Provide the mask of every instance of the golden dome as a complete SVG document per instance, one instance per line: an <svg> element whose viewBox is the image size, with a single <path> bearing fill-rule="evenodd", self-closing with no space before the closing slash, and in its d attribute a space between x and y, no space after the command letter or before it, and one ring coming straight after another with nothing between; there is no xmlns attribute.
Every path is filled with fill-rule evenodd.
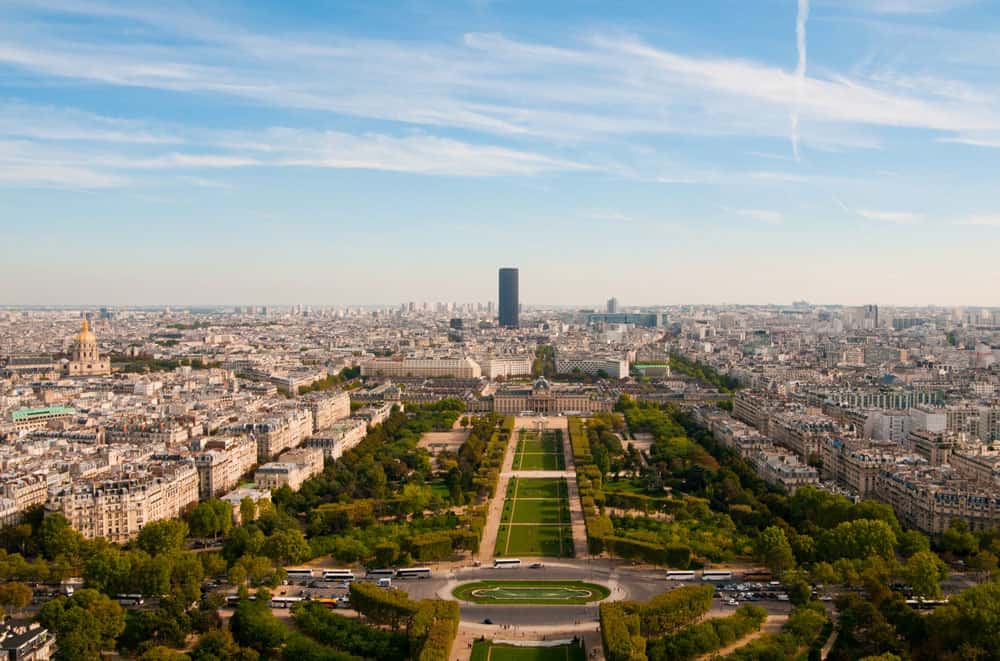
<svg viewBox="0 0 1000 661"><path fill-rule="evenodd" d="M96 343L96 337L89 329L89 325L87 319L84 317L81 330L77 335L76 340L79 343Z"/></svg>

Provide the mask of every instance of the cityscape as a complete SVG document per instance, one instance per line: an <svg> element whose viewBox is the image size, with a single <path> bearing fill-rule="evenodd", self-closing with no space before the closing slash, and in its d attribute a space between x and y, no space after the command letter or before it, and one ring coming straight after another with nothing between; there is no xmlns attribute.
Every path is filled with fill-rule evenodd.
<svg viewBox="0 0 1000 661"><path fill-rule="evenodd" d="M749 3L526 3L510 0L427 2L12 0L0 4L0 659L27 661L1000 661L1000 307L996 295L996 149L1000 144L1000 16L986 0L784 0Z"/></svg>

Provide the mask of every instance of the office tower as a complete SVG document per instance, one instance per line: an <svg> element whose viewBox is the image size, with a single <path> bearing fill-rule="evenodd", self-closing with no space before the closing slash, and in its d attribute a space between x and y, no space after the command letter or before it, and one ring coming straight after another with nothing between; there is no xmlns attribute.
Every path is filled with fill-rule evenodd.
<svg viewBox="0 0 1000 661"><path fill-rule="evenodd" d="M607 300L606 307L606 312L610 314L614 314L618 312L618 301L616 297L612 297Z"/></svg>
<svg viewBox="0 0 1000 661"><path fill-rule="evenodd" d="M518 328L519 298L518 268L500 268L499 273L499 300L498 305L500 326L510 328Z"/></svg>

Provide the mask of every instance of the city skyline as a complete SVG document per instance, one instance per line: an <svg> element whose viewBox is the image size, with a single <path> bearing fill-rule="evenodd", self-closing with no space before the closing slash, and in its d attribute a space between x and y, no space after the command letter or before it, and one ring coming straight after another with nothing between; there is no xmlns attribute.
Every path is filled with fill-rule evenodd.
<svg viewBox="0 0 1000 661"><path fill-rule="evenodd" d="M11 249L0 266L2 304L206 304L247 301L351 305L421 299L490 300L495 284L489 265L515 261L525 273L524 304L604 300L611 292L627 293L630 304L811 302L991 305L999 272L993 256L1000 216L991 186L1000 142L1000 99L992 50L1000 19L989 3L959 0L765 2L746 14L727 5L595 7L471 2L444 8L420 4L337 6L297 2L294 12L276 4L177 5L167 12L153 4L17 0L0 7L0 200L5 212L0 237Z"/></svg>

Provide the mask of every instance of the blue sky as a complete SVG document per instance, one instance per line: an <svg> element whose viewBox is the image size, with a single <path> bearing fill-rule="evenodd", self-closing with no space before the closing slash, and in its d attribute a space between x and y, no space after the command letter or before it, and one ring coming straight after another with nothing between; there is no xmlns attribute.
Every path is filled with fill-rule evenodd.
<svg viewBox="0 0 1000 661"><path fill-rule="evenodd" d="M681 2L306 2L116 3L97 0L4 0L0 13L0 303L276 303L349 304L428 300L486 301L495 296L497 266L522 268L522 299L528 303L595 304L614 294L625 304L810 301L847 303L997 305L1000 235L1000 56L1000 12L996 3L970 0L777 0Z"/></svg>

